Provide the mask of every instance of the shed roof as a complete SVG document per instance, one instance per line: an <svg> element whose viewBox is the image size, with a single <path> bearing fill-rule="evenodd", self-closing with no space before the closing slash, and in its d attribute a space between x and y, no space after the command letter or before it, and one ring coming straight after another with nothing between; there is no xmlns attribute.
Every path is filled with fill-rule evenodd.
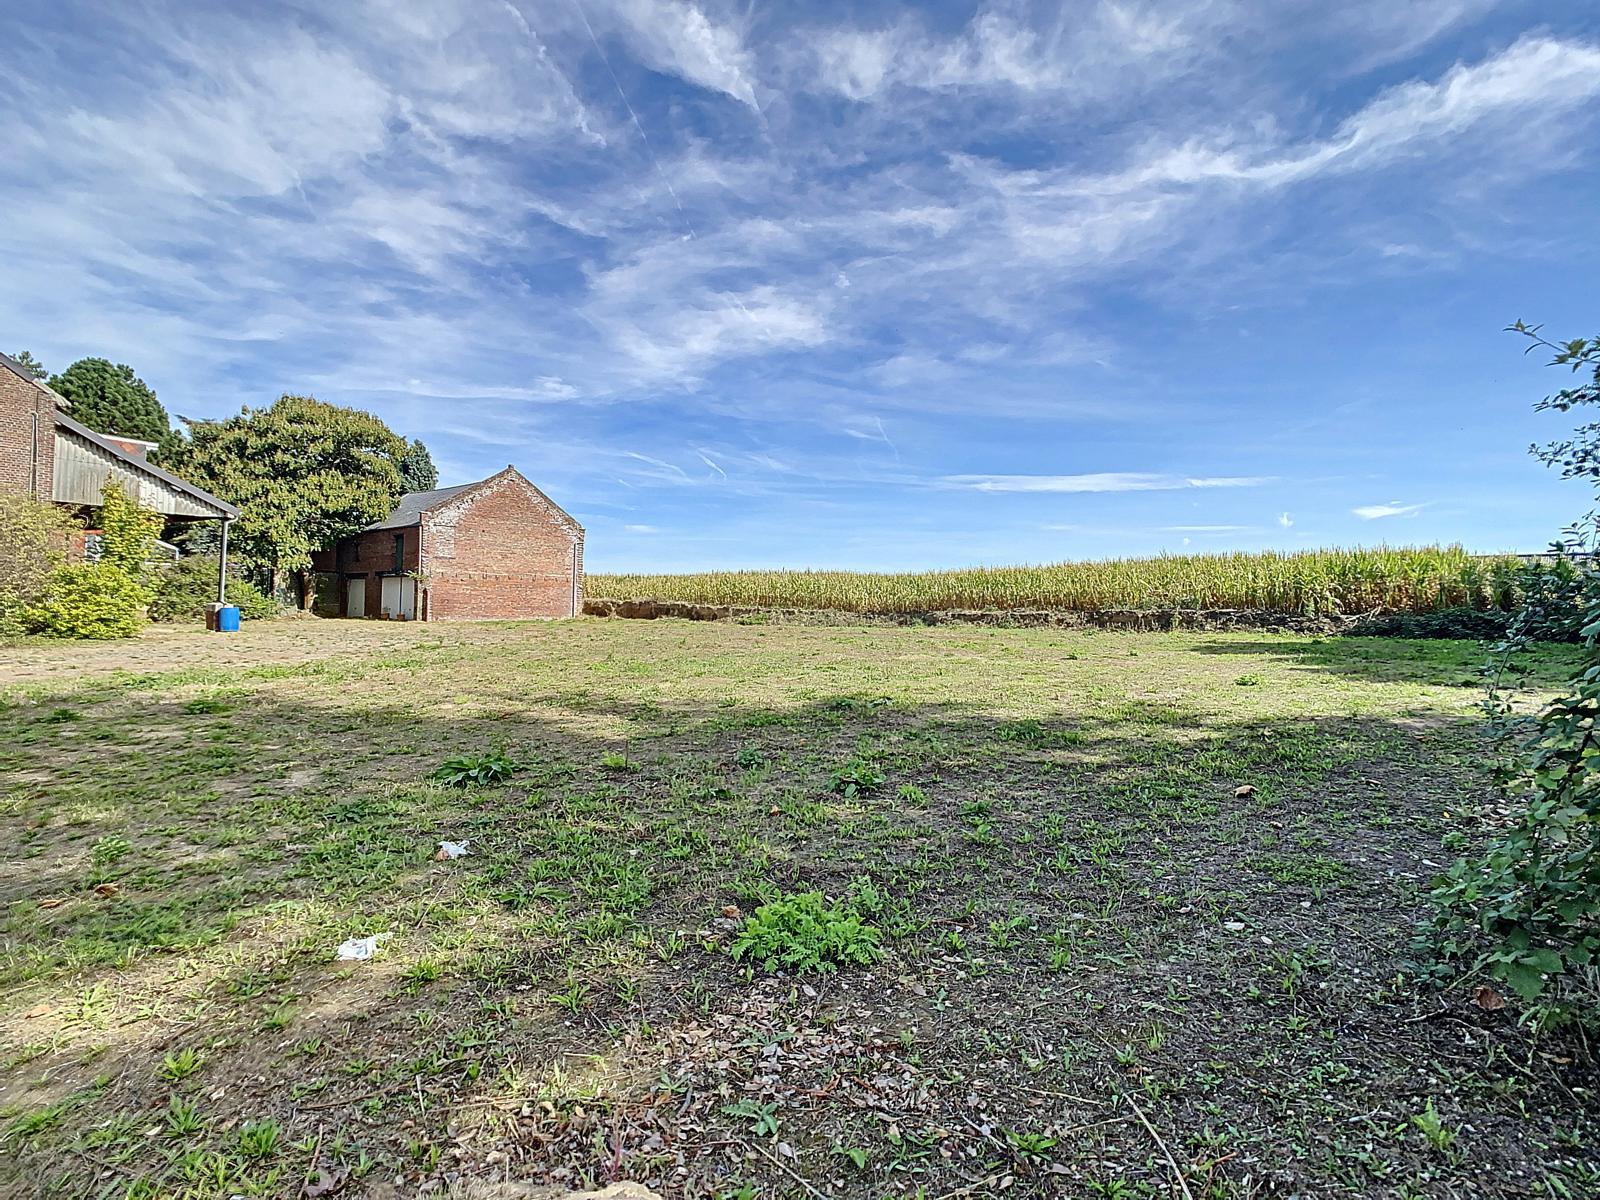
<svg viewBox="0 0 1600 1200"><path fill-rule="evenodd" d="M55 415L57 446L53 500L63 504L90 505L100 504L100 492L108 478L132 485L131 498L170 516L234 519L241 515L238 508L132 453L107 436L97 433L58 409ZM62 443L86 447L87 453L71 454Z"/></svg>

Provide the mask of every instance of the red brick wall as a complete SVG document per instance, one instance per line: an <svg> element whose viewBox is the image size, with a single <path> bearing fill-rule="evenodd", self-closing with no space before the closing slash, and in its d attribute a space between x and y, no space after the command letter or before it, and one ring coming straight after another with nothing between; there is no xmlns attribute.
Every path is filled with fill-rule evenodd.
<svg viewBox="0 0 1600 1200"><path fill-rule="evenodd" d="M397 536L403 539L402 570L406 572L419 570L419 529L412 527L407 529L374 531L361 534L341 542L337 552L337 569L343 575L366 574L365 614L370 617L381 615L382 579L384 574L392 574L394 567L394 540ZM341 615L344 615L348 586L342 581L338 597Z"/></svg>
<svg viewBox="0 0 1600 1200"><path fill-rule="evenodd" d="M427 586L427 620L563 618L573 615L573 567L576 554L579 612L582 604L582 532L515 474L501 474L474 491L453 499L424 517L422 550Z"/></svg>
<svg viewBox="0 0 1600 1200"><path fill-rule="evenodd" d="M34 416L38 418L37 494L40 499L50 501L53 490L53 460L55 441L55 401L47 392L18 377L7 368L0 366L0 492L27 495L33 490L35 477L34 452Z"/></svg>

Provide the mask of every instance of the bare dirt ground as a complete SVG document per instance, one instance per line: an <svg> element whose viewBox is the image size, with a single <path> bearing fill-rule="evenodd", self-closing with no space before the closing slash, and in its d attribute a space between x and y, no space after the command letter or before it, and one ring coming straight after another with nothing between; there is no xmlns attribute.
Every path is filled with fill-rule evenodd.
<svg viewBox="0 0 1600 1200"><path fill-rule="evenodd" d="M671 1197L1357 1197L1577 1197L1600 1194L1595 1065L1578 1030L1531 1038L1514 1013L1426 983L1422 890L1496 818L1475 707L1475 646L1268 635L580 621L533 625L435 626L293 620L226 635L162 629L129 644L0 648L0 806L11 834L0 865L0 1193L59 1197L414 1196L500 1182L585 1186L636 1179ZM812 891L855 917L864 960L797 976L732 956L750 914ZM432 775L453 756L503 759L505 777L453 788ZM342 941L376 935L374 958L339 962ZM436 860L440 840L467 841L468 856Z"/></svg>
<svg viewBox="0 0 1600 1200"><path fill-rule="evenodd" d="M421 626L378 622L339 622L311 619L292 619L270 622L246 622L237 634L208 634L200 625L148 625L137 639L107 642L54 642L40 639L9 646L0 643L0 681L16 685L68 679L84 679L120 672L169 672L188 667L226 667L300 663L342 654L369 653L413 643Z"/></svg>

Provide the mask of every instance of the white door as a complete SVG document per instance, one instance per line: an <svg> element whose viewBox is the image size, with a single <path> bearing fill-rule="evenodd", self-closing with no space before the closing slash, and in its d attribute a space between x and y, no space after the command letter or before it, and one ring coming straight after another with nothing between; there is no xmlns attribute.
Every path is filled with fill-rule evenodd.
<svg viewBox="0 0 1600 1200"><path fill-rule="evenodd" d="M382 611L385 618L415 619L416 580L405 577L387 576L382 579Z"/></svg>
<svg viewBox="0 0 1600 1200"><path fill-rule="evenodd" d="M363 617L365 613L366 582L365 578L352 578L347 581L346 616L351 617Z"/></svg>

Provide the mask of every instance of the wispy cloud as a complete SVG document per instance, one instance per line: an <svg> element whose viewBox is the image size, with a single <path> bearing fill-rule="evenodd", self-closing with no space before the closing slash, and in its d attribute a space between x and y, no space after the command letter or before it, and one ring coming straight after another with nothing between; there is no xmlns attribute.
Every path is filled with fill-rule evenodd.
<svg viewBox="0 0 1600 1200"><path fill-rule="evenodd" d="M703 88L724 94L752 108L759 108L755 92L753 59L736 27L713 20L702 8L682 0L575 0L600 10L617 21L630 50L640 61Z"/></svg>
<svg viewBox="0 0 1600 1200"><path fill-rule="evenodd" d="M1255 487L1270 482L1270 477L1250 476L1226 477L1187 477L1167 474L1128 472L1100 472L1068 475L955 475L943 477L946 484L988 492L1048 493L1101 493L1159 491L1190 489Z"/></svg>
<svg viewBox="0 0 1600 1200"><path fill-rule="evenodd" d="M1402 504L1397 501L1393 501L1386 504L1378 504L1356 507L1351 510L1353 515L1365 521L1413 515L1424 508L1425 504Z"/></svg>

